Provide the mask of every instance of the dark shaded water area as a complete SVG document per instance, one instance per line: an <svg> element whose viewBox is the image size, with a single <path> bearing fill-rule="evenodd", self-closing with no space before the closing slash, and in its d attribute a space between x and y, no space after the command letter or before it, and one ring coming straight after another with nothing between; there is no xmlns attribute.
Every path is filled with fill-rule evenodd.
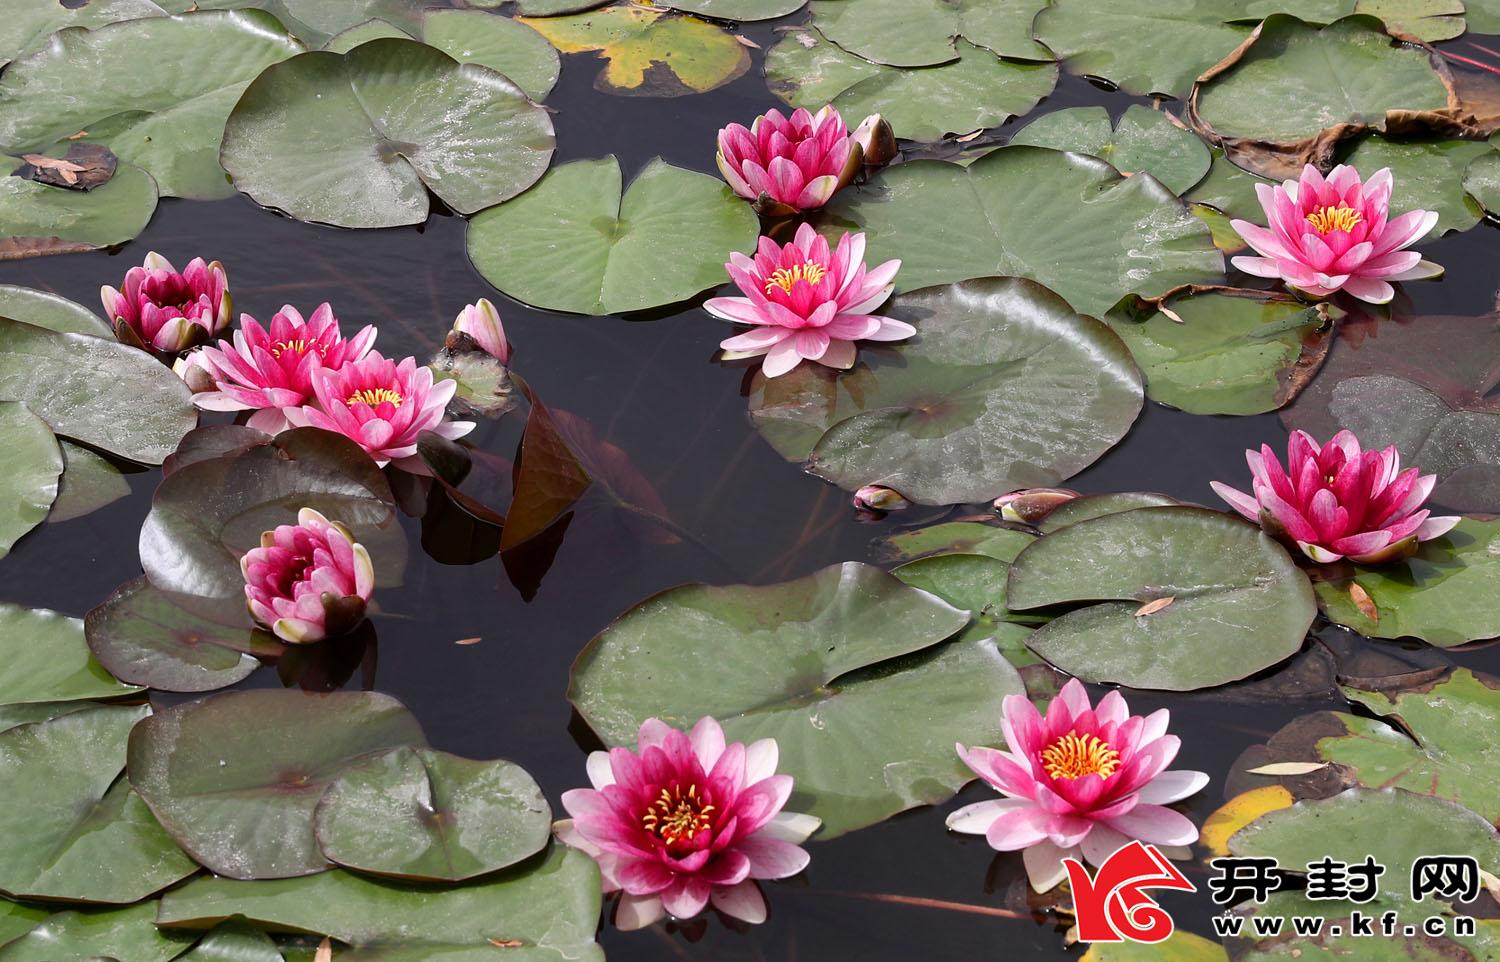
<svg viewBox="0 0 1500 962"><path fill-rule="evenodd" d="M753 431L746 414L746 368L713 360L728 327L691 304L642 318L578 317L529 309L491 290L467 262L462 218L435 215L422 230L346 231L295 223L238 198L214 203L164 201L148 231L121 251L0 263L0 281L51 290L88 305L152 249L181 264L196 255L220 259L228 268L236 309L265 320L287 301L306 311L327 299L347 332L374 322L383 354L431 356L459 307L484 295L496 300L517 353L515 366L550 406L579 416L628 455L690 538L660 545L606 511L581 512L570 525L553 565L529 601L514 587L495 557L470 565L443 564L424 552L419 522L406 518L411 556L403 586L378 590L373 685L412 706L436 748L477 758L506 757L526 766L552 799L584 783L584 755L597 745L565 700L569 665L588 640L637 600L682 582L777 582L844 560L879 560L873 542L897 529L937 520L950 512L914 508L875 522L858 520L846 494L784 461ZM942 822L952 807L988 796L977 784L949 805L912 812L836 840L811 843L812 865L802 878L765 887L773 914L767 925L740 932L713 918L687 927L623 934L606 925L600 938L611 960L712 959L840 960L955 959L975 956L1044 960L1072 956L1051 920L1000 917L994 909L1026 910L1026 885L1019 855L995 855L981 839L949 835ZM653 157L711 172L717 128L779 105L759 73L760 51L747 76L712 94L661 100L607 96L592 89L597 63L591 55L568 57L555 94L558 162L615 153L628 179ZM1244 449L1264 442L1282 448L1287 432L1276 415L1237 418L1190 416L1150 403L1126 441L1069 484L1087 492L1151 490L1216 506L1209 480L1245 481ZM134 474L131 497L84 518L38 528L0 563L0 599L80 616L140 571L135 542L160 472ZM1222 801L1236 756L1298 714L1346 705L1327 684L1307 696L1286 693L1289 669L1259 683L1191 695L1133 694L1132 709L1172 708L1184 748L1177 767L1208 770L1213 782L1190 805L1198 823ZM1410 313L1479 315L1494 308L1500 232L1485 225L1422 247L1449 270L1443 282L1409 285ZM1334 647L1386 672L1449 662L1500 671L1495 648L1456 652L1363 641L1336 629L1323 633ZM1117 114L1137 100L1067 76L1036 112L1100 103ZM1163 900L1181 926L1209 935L1210 902L1201 895ZM473 442L507 458L513 454L519 421L483 424ZM744 31L765 48L776 39L772 23ZM264 669L244 684L277 686L275 669ZM350 664L350 687L371 680ZM1206 870L1199 864L1183 868L1201 884Z"/></svg>

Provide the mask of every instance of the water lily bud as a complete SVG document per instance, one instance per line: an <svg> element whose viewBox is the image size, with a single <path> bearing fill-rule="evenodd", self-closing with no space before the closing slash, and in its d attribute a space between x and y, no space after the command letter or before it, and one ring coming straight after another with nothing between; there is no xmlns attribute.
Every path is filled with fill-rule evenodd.
<svg viewBox="0 0 1500 962"><path fill-rule="evenodd" d="M874 511L890 511L904 509L911 503L897 491L881 485L867 485L858 489L853 498L853 503L857 508Z"/></svg>
<svg viewBox="0 0 1500 962"><path fill-rule="evenodd" d="M366 606L374 588L374 570L367 549L354 541L351 531L310 508L302 508L294 525L283 525L262 535L260 547L248 551L241 559L247 605L254 620L291 645L311 643L352 630L364 619Z"/></svg>
<svg viewBox="0 0 1500 962"><path fill-rule="evenodd" d="M467 306L456 317L453 327L454 332L467 335L481 349L497 359L503 364L508 365L511 353L511 348L506 337L499 313L493 303L487 299L482 298L475 303Z"/></svg>
<svg viewBox="0 0 1500 962"><path fill-rule="evenodd" d="M101 301L107 317L121 342L165 354L176 354L204 342L230 326L232 306L225 269L218 261L207 263L201 258L194 258L181 273L166 258L153 251L145 258L143 266L129 269L119 290L107 286L101 287Z"/></svg>
<svg viewBox="0 0 1500 962"><path fill-rule="evenodd" d="M1036 525L1058 507L1081 496L1080 492L1069 489L1053 488L1030 488L1011 492L995 499L994 506L1005 520Z"/></svg>
<svg viewBox="0 0 1500 962"><path fill-rule="evenodd" d="M213 372L206 364L201 349L196 349L180 357L173 363L173 372L186 383L190 391L195 394L211 392L218 388Z"/></svg>
<svg viewBox="0 0 1500 962"><path fill-rule="evenodd" d="M894 133L890 124L879 113L868 116L852 134L852 138L862 149L864 165L868 167L883 167L894 159L898 150Z"/></svg>

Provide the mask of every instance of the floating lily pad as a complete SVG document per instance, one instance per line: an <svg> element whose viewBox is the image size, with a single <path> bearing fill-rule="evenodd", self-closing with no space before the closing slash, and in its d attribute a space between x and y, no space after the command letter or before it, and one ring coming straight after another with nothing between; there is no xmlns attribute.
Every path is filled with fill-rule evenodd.
<svg viewBox="0 0 1500 962"><path fill-rule="evenodd" d="M41 52L8 68L0 79L0 149L15 153L38 150L83 130L107 142L115 155L152 173L163 194L206 197L227 196L217 156L226 118L248 82L265 68L302 50L275 18L256 10L210 11L126 21L90 30L64 30ZM142 70L141 65L158 62L165 54L173 58L172 70Z"/></svg>
<svg viewBox="0 0 1500 962"><path fill-rule="evenodd" d="M358 445L341 435L312 428L284 432L268 442L237 453L192 463L173 472L157 489L139 541L142 566L150 582L179 605L206 617L225 618L244 609L244 580L238 564L243 553L258 545L261 534L283 524L293 524L300 508L310 507L351 528L356 540L369 550L375 567L377 586L397 584L404 561L404 536L395 518L394 501L384 474Z"/></svg>
<svg viewBox="0 0 1500 962"><path fill-rule="evenodd" d="M1050 533L1073 524L1110 514L1115 514L1144 507L1178 506L1184 503L1168 496L1152 492L1125 492L1080 497L1064 504L1054 510L1037 525L1042 533Z"/></svg>
<svg viewBox="0 0 1500 962"><path fill-rule="evenodd" d="M48 516L48 522L60 522L79 518L129 495L132 489L123 472L110 461L88 448L63 440L58 443L64 459L65 469L59 484L59 493Z"/></svg>
<svg viewBox="0 0 1500 962"><path fill-rule="evenodd" d="M1486 143L1462 140L1446 140L1426 142L1395 142L1373 135L1359 141L1355 148L1340 156L1340 162L1354 166L1366 177L1378 169L1389 167L1394 175L1390 206L1393 215L1413 209L1437 211L1439 218L1429 237L1434 238L1450 232L1467 230L1478 224L1484 214L1481 205L1465 193L1464 178L1472 162L1495 151Z"/></svg>
<svg viewBox="0 0 1500 962"><path fill-rule="evenodd" d="M1016 611L1083 602L1085 606L1061 615L1035 631L1027 644L1057 668L1091 682L1108 682L1149 689L1194 690L1239 680L1285 660L1299 650L1316 613L1311 585L1282 547L1258 529L1224 513L1193 507L1158 507L1127 511L1076 523L1049 534L1021 553L1011 567L1007 604ZM1150 614L1137 614L1148 603L1170 598L1172 603Z"/></svg>
<svg viewBox="0 0 1500 962"><path fill-rule="evenodd" d="M10 603L0 603L0 705L57 702L111 698L134 693L141 689L117 681L90 654L84 636L82 622L50 611L24 608Z"/></svg>
<svg viewBox="0 0 1500 962"><path fill-rule="evenodd" d="M1225 948L1218 943L1186 931L1175 931L1162 942L1152 944L1136 942L1102 943L1090 943L1079 962L1230 962Z"/></svg>
<svg viewBox="0 0 1500 962"><path fill-rule="evenodd" d="M55 433L144 464L159 464L198 420L186 387L180 379L148 353L104 338L78 334L63 334L0 318L0 400L20 401L50 425Z"/></svg>
<svg viewBox="0 0 1500 962"><path fill-rule="evenodd" d="M1464 520L1444 537L1422 543L1415 556L1393 564L1370 567L1348 565L1333 570L1315 585L1320 603L1330 619L1372 638L1418 637L1441 648L1500 637L1500 610L1493 601L1500 590L1500 521ZM1374 605L1377 619L1371 621L1349 594L1356 583Z"/></svg>
<svg viewBox="0 0 1500 962"><path fill-rule="evenodd" d="M180 958L181 962L286 962L275 943L268 935L240 921L228 921L218 926L201 939L190 952Z"/></svg>
<svg viewBox="0 0 1500 962"><path fill-rule="evenodd" d="M546 17L575 13L603 6L612 0L515 0L519 12L525 16ZM475 6L496 7L509 0L473 0Z"/></svg>
<svg viewBox="0 0 1500 962"><path fill-rule="evenodd" d="M954 643L983 639L991 640L1008 663L1019 669L1041 664L1041 660L1026 647L1033 619L1011 613L1005 605L1005 590L1009 565L989 556L952 553L932 556L907 563L892 570L892 574L908 585L929 592L955 606L971 611L973 615L970 625L954 639Z"/></svg>
<svg viewBox="0 0 1500 962"><path fill-rule="evenodd" d="M84 3L39 2L25 4L7 12L7 16L0 23L0 67L11 60L21 59L43 48L51 34L66 27L96 28L116 21L163 15L167 12L151 0L90 0Z"/></svg>
<svg viewBox="0 0 1500 962"><path fill-rule="evenodd" d="M1182 196L1184 200L1196 204L1204 204L1233 217L1258 222L1265 220L1265 214L1259 202L1255 187L1257 183L1275 183L1239 167L1227 158L1222 149L1215 147L1210 149L1213 158L1208 174ZM1238 240L1238 249L1245 249L1244 241Z"/></svg>
<svg viewBox="0 0 1500 962"><path fill-rule="evenodd" d="M86 617L85 626L89 647L110 673L123 681L165 691L201 692L229 686L249 676L261 664L256 656L274 658L283 651L283 645L272 636L252 626L247 614L231 625L205 619L179 608L141 577L122 586Z"/></svg>
<svg viewBox="0 0 1500 962"><path fill-rule="evenodd" d="M559 55L554 47L535 30L508 17L472 10L432 9L423 15L417 39L442 51L461 63L476 63L504 74L536 102L543 100L555 85L560 69ZM324 49L337 53L344 53L363 43L382 38L411 38L405 31L383 20L370 20L346 30L330 40Z"/></svg>
<svg viewBox="0 0 1500 962"><path fill-rule="evenodd" d="M255 882L214 879L197 880L170 893L162 902L159 921L170 927L203 927L238 915L274 932L323 933L349 946L334 952L340 962L418 962L433 959L515 958L540 962L603 962L603 952L594 942L601 902L599 873L589 855L558 845L541 861L519 866L492 879L465 886L441 888L408 886L336 870L304 878Z"/></svg>
<svg viewBox="0 0 1500 962"><path fill-rule="evenodd" d="M1032 281L1016 278L987 278L899 295L885 313L916 325L918 337L894 348L893 364L876 359L857 392L836 387L843 380L810 365L774 380L757 374L751 397L752 419L774 432L787 420L805 428L804 437L827 425L809 453L782 448L784 455L808 454L810 471L852 490L870 483L886 485L919 503L938 504L983 501L1018 488L1053 485L1085 468L1125 435L1141 408L1141 378L1123 345L1100 322L1078 315L1061 298Z"/></svg>
<svg viewBox="0 0 1500 962"><path fill-rule="evenodd" d="M778 739L781 770L797 779L789 808L822 817L824 838L875 823L910 807L944 801L972 776L952 754L952 742L994 743L1001 699L1022 689L1019 677L987 639L935 646L967 626L969 615L874 568L847 562L804 578L771 586L686 586L664 592L631 609L591 642L575 663L568 698L608 744L634 744L640 722L653 716L685 729L705 714L717 717L733 740Z"/></svg>
<svg viewBox="0 0 1500 962"><path fill-rule="evenodd" d="M62 333L87 334L104 337L114 337L113 329L96 314L78 303L48 292L13 285L0 285L0 316Z"/></svg>
<svg viewBox="0 0 1500 962"><path fill-rule="evenodd" d="M1371 15L1382 20L1393 35L1406 39L1433 43L1458 37L1465 32L1465 0L1357 0L1354 6L1354 13Z"/></svg>
<svg viewBox="0 0 1500 962"><path fill-rule="evenodd" d="M96 703L88 701L64 701L14 704L0 705L0 733L19 726L50 720L64 715L97 707ZM3 937L0 937L0 944L3 944ZM0 901L0 909L5 904Z"/></svg>
<svg viewBox="0 0 1500 962"><path fill-rule="evenodd" d="M128 773L131 781L170 835L210 871L232 878L280 878L321 872L329 866L314 837L314 811L326 788L360 756L404 746L425 746L425 738L415 718L391 697L370 692L312 695L293 690L256 690L218 695L162 711L139 725L130 738Z"/></svg>
<svg viewBox="0 0 1500 962"><path fill-rule="evenodd" d="M622 95L671 97L709 91L740 77L750 66L748 51L733 35L705 21L646 6L629 4L571 16L549 16L543 19L523 17L519 20L539 32L563 53L594 52L608 63L596 78L595 87L603 92Z"/></svg>
<svg viewBox="0 0 1500 962"><path fill-rule="evenodd" d="M96 707L0 733L0 783L6 786L6 804L0 807L0 829L8 840L0 850L0 890L15 897L123 904L137 901L199 870L197 865L177 848L120 775L125 762L126 742L133 725L150 715L150 707Z"/></svg>
<svg viewBox="0 0 1500 962"><path fill-rule="evenodd" d="M891 535L881 540L882 549L895 561L905 562L934 555L951 553L983 555L1008 563L1024 548L1035 540L1035 536L1024 531L979 522L962 521L942 523L914 530Z"/></svg>
<svg viewBox="0 0 1500 962"><path fill-rule="evenodd" d="M893 70L851 54L827 39L815 29L809 26L792 29L765 53L764 71L770 90L790 106L815 112L845 91L867 79L883 75Z"/></svg>
<svg viewBox="0 0 1500 962"><path fill-rule="evenodd" d="M965 167L938 161L917 161L889 167L858 191L843 191L829 204L827 230L849 229L866 231L870 263L901 257L903 266L895 281L901 291L995 274L1030 277L1064 296L1079 312L1102 317L1126 292L1155 296L1181 284L1219 282L1224 265L1207 226L1192 216L1174 195L1153 178L1124 177L1104 161L1038 147L1003 147Z"/></svg>
<svg viewBox="0 0 1500 962"><path fill-rule="evenodd" d="M155 924L158 902L150 901L120 909L98 910L70 910L53 914L22 937L0 947L0 962L97 962L108 959L135 962L170 962L189 948L195 936L161 930Z"/></svg>
<svg viewBox="0 0 1500 962"><path fill-rule="evenodd" d="M1466 170L1462 182L1464 191L1487 212L1493 215L1500 214L1500 152L1492 150L1475 158Z"/></svg>
<svg viewBox="0 0 1500 962"><path fill-rule="evenodd" d="M475 761L436 751L400 748L347 768L328 788L316 812L316 832L323 854L338 864L375 874L426 880L461 881L508 867L542 850L550 839L552 814L537 782L521 767L505 760Z"/></svg>
<svg viewBox="0 0 1500 962"><path fill-rule="evenodd" d="M1500 0L1466 0L1464 5L1467 25L1470 32L1478 34L1495 35L1500 34Z"/></svg>
<svg viewBox="0 0 1500 962"><path fill-rule="evenodd" d="M4 900L0 900L0 947L27 933L47 917L49 912L39 907Z"/></svg>
<svg viewBox="0 0 1500 962"><path fill-rule="evenodd" d="M1126 174L1149 173L1178 195L1199 182L1209 170L1211 158L1208 148L1196 135L1176 124L1162 111L1136 104L1130 106L1116 123L1112 123L1109 113L1104 107L1076 107L1045 114L1015 133L1009 142L1088 154L1101 158Z"/></svg>
<svg viewBox="0 0 1500 962"><path fill-rule="evenodd" d="M1327 355L1332 327L1326 311L1289 296L1247 290L1225 289L1186 293L1168 299L1161 310L1135 310L1129 299L1109 314L1105 320L1126 343L1146 377L1146 394L1153 400L1191 413L1248 415L1274 410L1290 402L1312 377Z"/></svg>
<svg viewBox="0 0 1500 962"><path fill-rule="evenodd" d="M719 20L742 21L757 21L775 19L794 12L804 6L808 0L667 0L661 5L684 12Z"/></svg>
<svg viewBox="0 0 1500 962"><path fill-rule="evenodd" d="M759 219L719 179L653 160L623 192L619 163L613 156L598 160L577 161L556 168L524 196L473 218L468 237L469 256L482 275L505 293L534 306L586 314L625 313L678 302L726 281L723 264L729 252L754 248Z"/></svg>
<svg viewBox="0 0 1500 962"><path fill-rule="evenodd" d="M133 240L146 226L157 207L157 186L152 177L135 165L120 163L109 182L84 193L9 175L22 164L19 158L0 157L0 243L0 261L34 256L89 251Z"/></svg>
<svg viewBox="0 0 1500 962"><path fill-rule="evenodd" d="M18 540L46 518L58 492L59 479L64 467L63 458L58 442L47 423L30 412L22 403L0 402L0 437L7 455L0 465L0 517L0 558L5 557Z"/></svg>
<svg viewBox="0 0 1500 962"><path fill-rule="evenodd" d="M1050 52L1032 38L1030 25L1047 0L832 0L815 0L811 5L814 26L840 47L867 60L895 67L924 67L951 62L959 56L955 39L960 37L1002 56L1034 60L1052 60Z"/></svg>
<svg viewBox="0 0 1500 962"><path fill-rule="evenodd" d="M321 51L302 54L262 72L240 99L226 125L221 159L236 187L260 203L304 220L350 227L381 227L423 223L429 214L429 189L452 209L466 215L511 198L536 182L549 164L555 144L550 117L505 76L478 64L462 64L435 48L410 40L388 38L371 41L342 55Z"/></svg>

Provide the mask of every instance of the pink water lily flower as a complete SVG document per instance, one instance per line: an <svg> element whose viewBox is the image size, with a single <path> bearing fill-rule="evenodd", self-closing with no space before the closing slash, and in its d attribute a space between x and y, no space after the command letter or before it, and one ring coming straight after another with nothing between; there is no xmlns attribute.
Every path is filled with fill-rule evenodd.
<svg viewBox="0 0 1500 962"><path fill-rule="evenodd" d="M482 298L475 303L465 306L456 318L452 329L454 333L465 335L481 350L496 358L503 365L509 365L511 351L498 310L490 300Z"/></svg>
<svg viewBox="0 0 1500 962"><path fill-rule="evenodd" d="M460 438L474 429L474 422L445 421L445 410L457 387L455 380L445 380L435 383L431 369L417 364L414 358L405 358L399 364L374 351L337 369L320 368L311 373L317 404L285 409L284 413L293 426L310 426L342 434L360 444L381 466L394 461L400 468L419 473L426 472L416 451L420 434L430 430L450 440Z"/></svg>
<svg viewBox="0 0 1500 962"><path fill-rule="evenodd" d="M105 313L121 341L167 354L179 353L218 334L230 325L232 307L225 270L218 261L207 263L200 257L192 260L184 272L179 272L165 257L153 251L146 256L143 266L129 269L119 290L108 286L101 287L101 300Z"/></svg>
<svg viewBox="0 0 1500 962"><path fill-rule="evenodd" d="M1268 445L1245 452L1252 475L1252 495L1215 481L1210 483L1216 493L1240 514L1279 539L1296 546L1315 563L1331 563L1346 557L1356 563L1377 564L1400 560L1416 552L1419 542L1443 536L1462 519L1452 516L1433 517L1424 506L1436 483L1436 475L1421 475L1417 467L1401 471L1399 454L1393 445L1379 451L1364 451L1353 433L1344 429L1322 446L1308 433L1299 430L1290 435L1286 468Z"/></svg>
<svg viewBox="0 0 1500 962"><path fill-rule="evenodd" d="M606 892L623 890L615 922L622 929L642 928L668 914L681 920L697 916L709 903L725 914L756 925L767 917L766 903L755 881L785 878L800 873L810 860L801 845L822 823L813 816L782 811L794 784L791 776L776 773L779 755L775 739L726 744L722 728L713 717L704 717L687 734L652 718L641 724L636 752L622 747L590 754L586 767L593 788L566 791L560 800L573 819L558 822L554 829L560 840L591 855L599 864Z"/></svg>
<svg viewBox="0 0 1500 962"><path fill-rule="evenodd" d="M282 525L262 535L260 547L248 551L241 559L247 605L254 619L282 640L294 644L310 643L349 631L362 621L374 587L374 571L367 549L355 542L349 529L310 508L300 509L296 525Z"/></svg>
<svg viewBox="0 0 1500 962"><path fill-rule="evenodd" d="M1231 262L1241 270L1256 276L1279 279L1310 297L1325 298L1340 290L1369 303L1387 303L1395 294L1390 282L1440 277L1444 269L1406 248L1425 236L1437 222L1438 213L1415 209L1388 220L1393 181L1389 168L1382 168L1364 184L1355 168L1340 164L1325 179L1313 165L1306 165L1299 181L1288 180L1281 185L1256 184L1256 190L1270 228L1235 219L1231 225L1260 256L1237 256Z"/></svg>
<svg viewBox="0 0 1500 962"><path fill-rule="evenodd" d="M1068 876L1062 858L1079 856L1096 867L1131 840L1171 848L1189 845L1198 838L1198 828L1185 816L1165 806L1196 794L1209 781L1205 772L1166 769L1179 752L1180 739L1166 733L1170 715L1164 708L1146 716L1131 716L1123 696L1112 690L1094 708L1083 685L1075 679L1066 684L1043 716L1024 695L1009 695L1002 704L1002 727L1008 750L956 747L967 767L1005 797L968 805L952 813L946 821L950 831L984 835L992 848L1001 851L1021 850L1032 888L1046 892Z"/></svg>
<svg viewBox="0 0 1500 962"><path fill-rule="evenodd" d="M725 268L746 297L713 297L704 304L706 311L725 320L756 326L750 331L724 340L720 346L733 357L765 356L762 369L767 377L781 376L807 359L838 370L854 366L857 340L898 341L916 334L915 328L900 320L869 314L889 298L901 261L892 259L871 270L864 264L865 236L860 233L843 235L835 251L810 225L802 224L792 242L783 247L763 236L754 258L734 252Z"/></svg>
<svg viewBox="0 0 1500 962"><path fill-rule="evenodd" d="M274 435L289 426L283 410L302 406L314 398L313 372L325 367L336 369L365 356L376 338L376 328L369 324L347 341L341 334L339 322L328 303L321 304L307 320L291 305L286 305L271 318L269 331L250 315L244 315L231 343L225 340L196 352L185 369L200 368L212 377L215 389L194 395L194 404L206 410L229 411L254 410L248 426Z"/></svg>
<svg viewBox="0 0 1500 962"><path fill-rule="evenodd" d="M779 217L823 207L838 190L850 183L865 163L863 143L884 145L882 121L873 116L860 130L861 141L852 137L843 118L831 104L814 115L801 107L788 118L774 108L756 119L748 130L741 124L731 124L719 131L717 165L735 194L755 202L758 212Z"/></svg>

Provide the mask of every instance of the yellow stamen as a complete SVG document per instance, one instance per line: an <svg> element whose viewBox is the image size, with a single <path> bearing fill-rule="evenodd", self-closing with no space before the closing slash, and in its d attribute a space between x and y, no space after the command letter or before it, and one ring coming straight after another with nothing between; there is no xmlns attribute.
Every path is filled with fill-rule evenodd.
<svg viewBox="0 0 1500 962"><path fill-rule="evenodd" d="M647 831L657 835L670 845L682 841L691 841L698 832L707 830L711 825L715 806L706 802L706 797L700 799L696 784L691 784L685 792L678 786L663 788L660 795L642 816L642 825Z"/></svg>
<svg viewBox="0 0 1500 962"><path fill-rule="evenodd" d="M396 390L387 388L370 388L354 391L346 401L348 406L352 407L356 404L363 403L376 407L383 403L390 403L395 407L399 408L404 400L401 394Z"/></svg>
<svg viewBox="0 0 1500 962"><path fill-rule="evenodd" d="M797 281L804 281L810 285L815 285L826 275L827 269L822 265L812 262L806 262L789 268L780 268L771 274L765 285L765 292L768 296L778 287L784 292L790 294Z"/></svg>
<svg viewBox="0 0 1500 962"><path fill-rule="evenodd" d="M309 342L305 339L296 339L288 341L278 341L272 344L271 353L274 358L279 360L284 352L291 351L305 353L309 346Z"/></svg>
<svg viewBox="0 0 1500 962"><path fill-rule="evenodd" d="M1096 775L1106 778L1114 774L1121 764L1119 753L1095 735L1081 736L1071 731L1055 741L1042 752L1041 757L1044 768L1048 775L1054 778L1076 779L1088 775Z"/></svg>
<svg viewBox="0 0 1500 962"><path fill-rule="evenodd" d="M1306 219L1321 235L1336 230L1349 232L1362 221L1363 216L1361 212L1344 205L1337 206L1323 206L1306 215Z"/></svg>

